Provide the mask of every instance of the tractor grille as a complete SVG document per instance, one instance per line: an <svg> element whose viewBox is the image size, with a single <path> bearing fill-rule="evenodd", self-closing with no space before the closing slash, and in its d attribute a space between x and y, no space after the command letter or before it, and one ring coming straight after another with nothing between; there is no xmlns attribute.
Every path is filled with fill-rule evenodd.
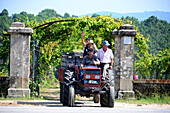
<svg viewBox="0 0 170 113"><path fill-rule="evenodd" d="M85 82L83 83L88 84L93 84L97 85L100 84L100 80L87 79L83 81Z"/></svg>

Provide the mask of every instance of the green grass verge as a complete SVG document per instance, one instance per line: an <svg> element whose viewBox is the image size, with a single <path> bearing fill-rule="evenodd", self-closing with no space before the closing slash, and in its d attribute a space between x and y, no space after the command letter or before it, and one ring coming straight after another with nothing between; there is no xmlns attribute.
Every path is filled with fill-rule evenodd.
<svg viewBox="0 0 170 113"><path fill-rule="evenodd" d="M10 97L4 98L6 97L0 97L0 100L46 100L42 97Z"/></svg>
<svg viewBox="0 0 170 113"><path fill-rule="evenodd" d="M165 104L170 104L170 96L165 96L161 98L159 97L150 97L149 99L149 97L137 99L125 99L127 100L120 99L116 99L115 102L124 102L136 104L162 104L160 105Z"/></svg>

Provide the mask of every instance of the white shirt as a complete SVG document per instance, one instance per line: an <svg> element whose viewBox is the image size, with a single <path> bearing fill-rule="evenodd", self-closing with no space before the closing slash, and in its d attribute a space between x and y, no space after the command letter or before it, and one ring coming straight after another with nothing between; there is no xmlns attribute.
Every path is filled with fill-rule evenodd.
<svg viewBox="0 0 170 113"><path fill-rule="evenodd" d="M97 54L98 59L99 58L101 63L111 63L111 59L113 58L113 53L111 49L107 48L106 52L103 51L103 48L99 49L99 50Z"/></svg>

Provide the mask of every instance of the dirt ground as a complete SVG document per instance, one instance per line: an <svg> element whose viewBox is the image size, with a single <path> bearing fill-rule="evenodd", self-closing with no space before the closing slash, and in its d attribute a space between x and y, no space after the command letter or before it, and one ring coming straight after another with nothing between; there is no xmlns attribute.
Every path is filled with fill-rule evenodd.
<svg viewBox="0 0 170 113"><path fill-rule="evenodd" d="M60 103L59 102L59 89L53 88L48 89L46 88L41 88L40 95L44 97L45 100L0 100L0 106L44 106L48 104L52 104L54 105L55 104L61 106L63 105ZM158 105L160 104L134 104L122 102L115 102L115 108L151 108L170 109L170 105L168 104ZM92 98L88 98L77 96L76 97L76 103L82 103L82 106L100 106L100 104L94 104L92 100L94 99ZM43 104L46 103L47 103L47 104ZM35 103L37 104L34 104Z"/></svg>

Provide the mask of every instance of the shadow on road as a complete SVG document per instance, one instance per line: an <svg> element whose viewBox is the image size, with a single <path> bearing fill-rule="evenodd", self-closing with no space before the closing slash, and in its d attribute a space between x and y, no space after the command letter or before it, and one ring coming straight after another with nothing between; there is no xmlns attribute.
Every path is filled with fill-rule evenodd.
<svg viewBox="0 0 170 113"><path fill-rule="evenodd" d="M17 101L17 104L21 104L32 105L38 105L50 107L56 106L54 107L62 107L63 105L59 102L54 101L53 103L53 101L47 102L49 101L45 102L47 101L39 102L31 102L21 101Z"/></svg>
<svg viewBox="0 0 170 113"><path fill-rule="evenodd" d="M40 102L34 101L36 102L30 101L32 102L24 101L17 101L17 104L19 104L32 105L39 106L54 107L65 107L67 106L63 106L63 104L58 101L41 101L43 102L39 101ZM98 104L94 104L94 103L89 101L87 102L88 101L82 102L78 101L80 102L75 102L75 107L100 107L100 105Z"/></svg>

